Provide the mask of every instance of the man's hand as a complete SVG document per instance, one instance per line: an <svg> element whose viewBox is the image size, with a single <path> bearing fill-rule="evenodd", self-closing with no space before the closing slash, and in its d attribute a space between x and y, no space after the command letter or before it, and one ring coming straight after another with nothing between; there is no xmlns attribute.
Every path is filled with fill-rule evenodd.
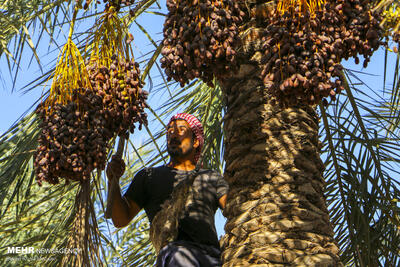
<svg viewBox="0 0 400 267"><path fill-rule="evenodd" d="M117 155L113 155L112 158L111 162L107 165L106 172L108 179L111 180L115 179L119 180L119 179L123 174L125 171L125 164L121 157Z"/></svg>

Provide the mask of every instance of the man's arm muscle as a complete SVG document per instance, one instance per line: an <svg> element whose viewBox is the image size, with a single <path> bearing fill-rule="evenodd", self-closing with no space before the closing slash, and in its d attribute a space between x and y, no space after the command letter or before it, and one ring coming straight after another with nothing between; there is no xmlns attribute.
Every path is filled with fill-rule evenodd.
<svg viewBox="0 0 400 267"><path fill-rule="evenodd" d="M141 209L134 201L121 195L121 189L120 191L119 181L116 179L111 179L109 186L111 186L110 195L109 197L112 202L111 208L112 212L111 216L114 226L119 228L124 227L129 224L130 221L138 214Z"/></svg>

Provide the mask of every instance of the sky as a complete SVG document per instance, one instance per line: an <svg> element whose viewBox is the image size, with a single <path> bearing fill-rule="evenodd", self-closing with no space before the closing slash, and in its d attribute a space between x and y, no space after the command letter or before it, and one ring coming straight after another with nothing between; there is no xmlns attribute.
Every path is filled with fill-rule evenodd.
<svg viewBox="0 0 400 267"><path fill-rule="evenodd" d="M30 65L29 62L32 56L29 50L29 46L26 45L21 66L18 77L15 84L15 89L13 90L7 63L5 59L4 54L0 60L0 135L6 131L42 94L43 88L36 88L26 93L21 90L23 87L35 78L40 75L41 71L34 59ZM369 73L369 75L364 74L360 74L360 78L368 84L371 88L375 88L381 90L383 84L384 62L384 49L380 48L373 57L367 69L363 69L362 64L358 65L354 64L352 59L344 63L344 67L354 70ZM139 24L144 26L151 36L156 36L156 41L162 39L162 33L163 17L148 14L137 19ZM44 70L47 70L52 63L57 57L58 52L57 48L54 44L49 46L49 39L45 36L38 47L39 57L42 62ZM140 61L140 55L144 55L153 48L144 35L136 25L130 30L135 38L134 43L136 56ZM389 72L387 85L391 87L391 82L393 75L393 71L396 58L396 54L389 52ZM216 226L219 237L224 233L223 228L226 221L220 211L216 215ZM155 106L165 100L159 96L153 98L150 93L150 106ZM78 27L84 29L89 22L79 24ZM58 40L61 45L65 40L61 34ZM144 138L138 137L136 142L142 142ZM157 74L152 73L156 84ZM165 12L165 6L162 11ZM148 82L145 86L149 86Z"/></svg>

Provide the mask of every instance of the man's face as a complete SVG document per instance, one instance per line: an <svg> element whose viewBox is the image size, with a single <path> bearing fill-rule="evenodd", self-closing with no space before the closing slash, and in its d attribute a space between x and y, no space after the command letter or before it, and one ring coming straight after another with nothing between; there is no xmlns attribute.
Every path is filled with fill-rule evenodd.
<svg viewBox="0 0 400 267"><path fill-rule="evenodd" d="M177 119L173 121L168 125L167 132L167 150L169 154L172 158L184 158L190 154L197 146L197 142L194 142L193 134L188 123L184 120Z"/></svg>

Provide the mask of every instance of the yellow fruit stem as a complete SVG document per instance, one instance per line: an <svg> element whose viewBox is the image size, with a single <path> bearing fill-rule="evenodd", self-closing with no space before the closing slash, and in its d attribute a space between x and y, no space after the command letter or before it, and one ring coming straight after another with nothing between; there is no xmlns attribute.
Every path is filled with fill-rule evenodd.
<svg viewBox="0 0 400 267"><path fill-rule="evenodd" d="M310 14L314 14L317 10L320 10L325 3L325 0L280 0L277 5L277 11L282 14L291 10L293 10L294 11L296 7L299 7L298 13L300 14L308 11Z"/></svg>
<svg viewBox="0 0 400 267"><path fill-rule="evenodd" d="M49 95L44 104L46 111L51 113L55 104L65 104L73 100L73 95L75 91L79 92L84 88L91 89L89 78L84 62L79 50L73 42L72 37L73 30L79 8L75 6L67 41L59 55L57 61L58 62L54 72L49 79L52 78L52 82Z"/></svg>
<svg viewBox="0 0 400 267"><path fill-rule="evenodd" d="M111 55L116 54L119 58L129 60L129 54L127 51L125 43L123 39L124 33L124 26L122 22L118 17L115 11L111 9L103 15L100 19L98 24L95 25L94 42L94 48L91 57L96 59L96 61L102 65L109 67L111 63Z"/></svg>
<svg viewBox="0 0 400 267"><path fill-rule="evenodd" d="M131 47L127 45L123 37L127 35L126 29L128 28L120 19L114 9L110 8L103 15L94 26L94 37L93 46L90 58L90 61L96 61L98 68L104 66L110 68L112 61L112 56L115 55L118 57L118 61L129 62L131 56L133 59L133 53ZM111 77L124 78L125 74L121 66L117 65L117 76L111 71L109 76ZM123 92L127 92L127 87L121 88ZM117 101L114 97L111 101ZM120 74L123 77L118 77Z"/></svg>

